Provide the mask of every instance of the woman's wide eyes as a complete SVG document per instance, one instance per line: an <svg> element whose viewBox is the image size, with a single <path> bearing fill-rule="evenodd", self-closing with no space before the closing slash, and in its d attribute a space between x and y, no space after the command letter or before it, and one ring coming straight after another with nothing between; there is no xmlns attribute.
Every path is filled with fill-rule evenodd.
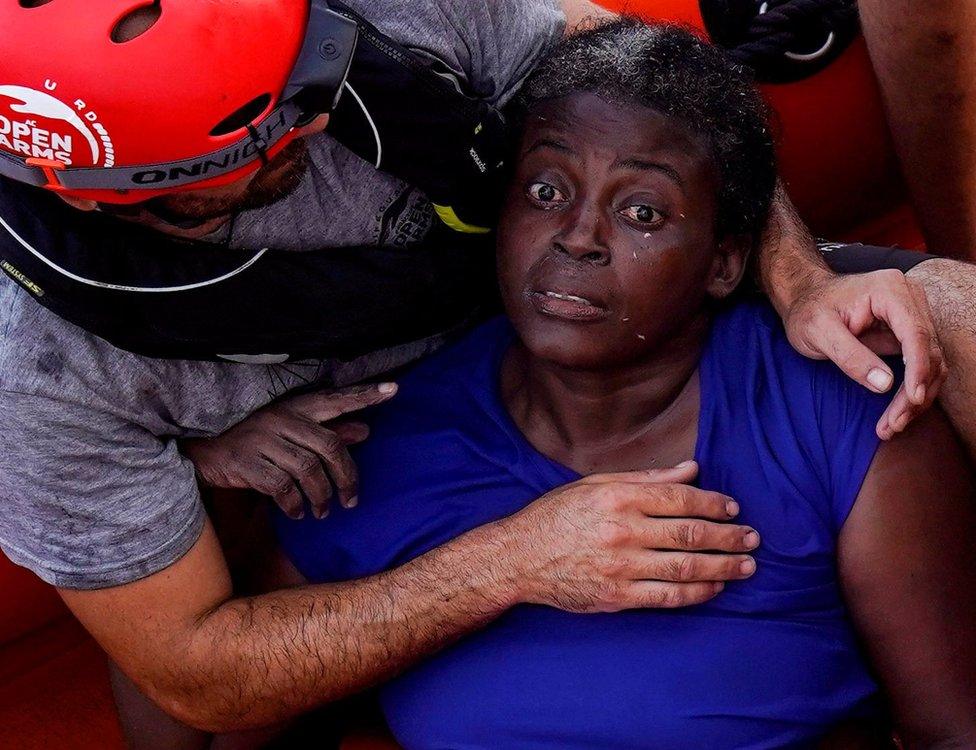
<svg viewBox="0 0 976 750"><path fill-rule="evenodd" d="M549 183L541 182L531 183L528 189L528 193L533 200L541 204L552 204L566 201L565 195L557 188Z"/></svg>
<svg viewBox="0 0 976 750"><path fill-rule="evenodd" d="M527 192L534 202L546 208L564 203L568 200L566 195L552 184L544 182L536 182L529 185ZM642 204L633 204L622 209L618 212L631 222L645 226L656 226L662 224L665 218L660 212L648 205Z"/></svg>
<svg viewBox="0 0 976 750"><path fill-rule="evenodd" d="M664 221L664 216L658 211L647 205L638 204L625 207L619 212L630 221L644 225L657 225Z"/></svg>

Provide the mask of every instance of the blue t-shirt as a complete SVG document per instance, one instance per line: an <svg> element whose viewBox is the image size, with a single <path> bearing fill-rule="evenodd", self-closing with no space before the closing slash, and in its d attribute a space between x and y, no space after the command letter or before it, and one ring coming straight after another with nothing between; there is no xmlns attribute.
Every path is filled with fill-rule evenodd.
<svg viewBox="0 0 976 750"><path fill-rule="evenodd" d="M723 313L715 321L700 366L701 400L696 458L701 466L700 486L736 497L741 507L740 523L753 525L763 537L754 578L730 584L714 601L690 609L633 611L606 615L576 615L541 606L521 606L383 687L380 700L392 730L405 748L579 749L608 748L746 748L803 747L845 718L873 713L877 689L860 654L841 596L835 560L836 539L852 507L878 445L873 427L888 402L845 378L832 364L807 361L792 350L774 313L765 305L746 302ZM370 439L355 452L361 475L360 506L353 512L334 512L326 521L279 522L281 544L310 581L351 580L398 566L468 530L513 513L555 487L580 477L536 451L518 430L499 398L500 363L515 335L506 320L487 323L453 347L427 360L402 379L399 396L376 412Z"/></svg>

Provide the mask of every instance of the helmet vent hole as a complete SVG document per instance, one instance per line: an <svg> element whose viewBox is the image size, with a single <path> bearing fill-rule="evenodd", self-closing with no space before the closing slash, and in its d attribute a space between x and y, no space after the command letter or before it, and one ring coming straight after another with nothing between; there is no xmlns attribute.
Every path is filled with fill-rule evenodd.
<svg viewBox="0 0 976 750"><path fill-rule="evenodd" d="M34 8L40 7L49 3L53 0L19 0L20 7L29 9Z"/></svg>
<svg viewBox="0 0 976 750"><path fill-rule="evenodd" d="M216 125L210 133L212 137L224 136L243 129L252 124L268 107L272 101L272 96L268 94L263 94L243 106Z"/></svg>
<svg viewBox="0 0 976 750"><path fill-rule="evenodd" d="M161 0L157 0L151 4L136 8L126 14L116 23L110 35L113 42L119 44L130 42L148 32L158 21L162 13Z"/></svg>

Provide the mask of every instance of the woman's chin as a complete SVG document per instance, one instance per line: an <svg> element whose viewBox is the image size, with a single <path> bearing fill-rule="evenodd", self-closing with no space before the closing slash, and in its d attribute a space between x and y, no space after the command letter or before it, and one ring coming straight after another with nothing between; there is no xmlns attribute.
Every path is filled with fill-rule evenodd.
<svg viewBox="0 0 976 750"><path fill-rule="evenodd" d="M566 369L579 370L591 370L604 368L613 356L607 350L607 338L594 331L582 331L569 327L547 326L532 326L525 330L517 330L526 349L533 359L541 360Z"/></svg>

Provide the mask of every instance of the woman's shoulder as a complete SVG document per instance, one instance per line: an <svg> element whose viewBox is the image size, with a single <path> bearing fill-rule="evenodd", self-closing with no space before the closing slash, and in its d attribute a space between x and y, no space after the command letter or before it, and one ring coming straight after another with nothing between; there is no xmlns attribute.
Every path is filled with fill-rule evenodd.
<svg viewBox="0 0 976 750"><path fill-rule="evenodd" d="M499 317L485 322L421 361L395 380L400 388L394 398L369 412L367 420L372 433L369 442L378 451L380 443L385 451L412 446L419 440L430 442L433 436L459 430L466 425L478 424L495 411L497 399L497 377L501 359L515 336L507 319Z"/></svg>
<svg viewBox="0 0 976 750"><path fill-rule="evenodd" d="M822 393L845 394L883 409L890 399L890 395L872 393L848 377L830 360L814 360L801 355L791 344L779 315L765 298L751 297L727 306L716 316L706 355L724 367L726 379L747 378L777 374L772 384L793 390L805 386ZM897 378L901 377L901 368L892 362ZM755 366L733 367L737 364Z"/></svg>
<svg viewBox="0 0 976 750"><path fill-rule="evenodd" d="M483 323L419 362L398 378L399 394L388 404L424 408L430 408L439 403L449 404L464 394L481 398L493 392L501 358L514 339L514 333L506 317L495 317Z"/></svg>
<svg viewBox="0 0 976 750"><path fill-rule="evenodd" d="M892 396L873 393L849 378L831 362L810 360L794 350L775 311L766 301L748 300L729 307L717 316L702 365L703 388L709 395L710 408L717 423L736 426L739 451L765 452L761 462L768 470L775 465L790 466L794 483L799 475L807 478L805 495L822 497L828 505L835 530L843 524L880 443L875 427Z"/></svg>

